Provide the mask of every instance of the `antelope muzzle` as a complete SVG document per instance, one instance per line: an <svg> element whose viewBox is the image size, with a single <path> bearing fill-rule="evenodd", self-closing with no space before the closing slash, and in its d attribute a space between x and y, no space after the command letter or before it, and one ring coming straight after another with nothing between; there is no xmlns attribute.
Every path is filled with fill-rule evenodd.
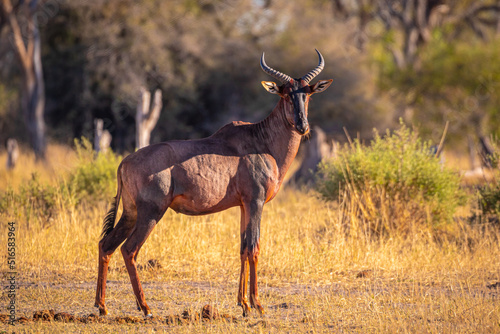
<svg viewBox="0 0 500 334"><path fill-rule="evenodd" d="M309 125L307 120L300 120L295 124L295 128L299 134L304 135L308 133L309 131Z"/></svg>

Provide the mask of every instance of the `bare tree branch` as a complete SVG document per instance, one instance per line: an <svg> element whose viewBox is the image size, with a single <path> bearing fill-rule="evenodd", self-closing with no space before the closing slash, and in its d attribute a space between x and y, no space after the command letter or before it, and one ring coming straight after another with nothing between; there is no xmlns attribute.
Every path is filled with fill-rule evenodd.
<svg viewBox="0 0 500 334"><path fill-rule="evenodd" d="M31 65L28 52L23 40L22 35L21 29L18 21L14 13L11 1L9 0L2 0L2 10L12 30L13 36L14 49L20 60L24 68L29 68Z"/></svg>

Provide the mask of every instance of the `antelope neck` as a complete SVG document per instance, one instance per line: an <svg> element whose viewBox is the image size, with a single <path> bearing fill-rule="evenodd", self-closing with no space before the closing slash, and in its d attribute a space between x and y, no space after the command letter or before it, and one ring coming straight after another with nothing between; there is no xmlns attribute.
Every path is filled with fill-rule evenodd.
<svg viewBox="0 0 500 334"><path fill-rule="evenodd" d="M280 177L281 181L296 155L301 141L301 135L297 133L292 124L286 118L287 109L294 108L284 99L282 97L269 116L259 123L259 138L266 138L265 142L268 151L276 161L279 169Z"/></svg>

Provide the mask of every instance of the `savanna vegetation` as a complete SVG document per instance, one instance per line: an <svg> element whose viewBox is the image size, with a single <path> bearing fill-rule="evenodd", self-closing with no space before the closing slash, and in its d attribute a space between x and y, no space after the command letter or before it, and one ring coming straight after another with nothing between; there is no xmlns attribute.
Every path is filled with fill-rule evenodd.
<svg viewBox="0 0 500 334"><path fill-rule="evenodd" d="M20 153L14 168L5 169L8 153L0 147L0 247L7 248L10 221L15 223L17 324L13 327L0 315L0 331L33 332L306 332L446 332L500 333L500 251L498 138L500 5L497 1L423 1L343 0L141 1L0 0L0 143L14 137L20 144ZM137 257L146 297L155 317L146 321L137 309L128 275L119 250L111 259L107 294L108 318L98 318L94 305L99 235L103 218L116 191L116 169L122 158L134 150L135 116L141 90L161 89L163 109L150 141L204 137L231 120L255 121L264 118L276 102L276 97L264 92L259 81L269 79L259 68L259 57L264 50L268 64L292 76L303 74L316 64L314 48L321 50L327 64L319 79L334 78L333 85L310 104L310 125L319 125L332 138L341 142L332 158L321 161L313 184L286 184L276 198L265 206L262 223L259 274L260 298L267 314L243 317L236 301L240 261L239 208L198 218L166 212ZM97 117L113 137L110 150L96 153L92 142ZM7 314L8 291L4 288L0 296L0 314ZM1 272L8 279L7 252L0 251ZM300 167L300 156L290 172Z"/></svg>
<svg viewBox="0 0 500 334"><path fill-rule="evenodd" d="M33 164L33 157L22 155L25 168L0 174L4 182L0 204L2 220L16 222L17 297L19 322L15 329L30 331L80 331L103 332L129 331L216 332L240 331L291 332L373 331L442 332L497 332L500 317L497 295L499 265L496 259L500 254L497 211L484 203L495 204L494 187L487 193L459 187L458 170L440 164L414 132L403 126L398 131L378 136L366 148L355 142L341 150L340 158L324 163L320 170L319 191L289 187L265 207L262 228L262 251L259 274L262 301L267 313L261 317L254 313L245 319L236 303L239 260L239 209L207 216L189 217L168 211L143 247L138 260L144 288L155 318L146 322L137 310L128 277L119 252L112 258L108 280L108 304L111 314L105 319L95 318L94 306L97 248L102 219L115 187L114 175L119 159L111 152L96 156L85 139L76 144L77 150L69 150L63 146L48 146L57 163L54 168ZM221 314L211 319L203 319L202 307L209 305ZM7 243L7 224L2 224L0 242ZM376 152L381 159L370 159Z"/></svg>

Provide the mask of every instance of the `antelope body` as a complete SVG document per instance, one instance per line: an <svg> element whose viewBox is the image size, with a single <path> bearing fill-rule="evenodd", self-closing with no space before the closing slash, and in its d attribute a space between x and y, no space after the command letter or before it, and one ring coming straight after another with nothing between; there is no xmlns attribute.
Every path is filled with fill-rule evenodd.
<svg viewBox="0 0 500 334"><path fill-rule="evenodd" d="M309 95L324 91L333 80L323 80L313 85L308 84L324 68L324 60L318 50L319 63L316 68L300 79L294 79L267 66L262 54L261 66L264 71L282 82L281 87L272 82L261 82L266 90L281 97L279 102L268 117L258 123L233 122L224 126L210 137L198 140L170 141L145 147L124 158L117 171L118 190L114 202L104 221L102 237L99 243L99 264L95 306L99 308L101 316L108 313L105 303L105 291L108 266L111 255L123 241L121 250L130 278L138 306L146 316L151 316L139 279L136 264L137 253L151 232L168 208L180 213L191 215L200 215L214 213L236 206L241 208L240 234L241 238L241 266L238 297L238 304L242 306L244 315L248 314L251 305L263 314L263 309L258 299L257 280L257 266L260 249L260 224L263 206L277 194L285 175L298 150L302 136L308 133L309 127L307 119ZM120 199L123 203L123 213L115 227L115 218ZM247 300L247 283L250 274L250 292Z"/></svg>

